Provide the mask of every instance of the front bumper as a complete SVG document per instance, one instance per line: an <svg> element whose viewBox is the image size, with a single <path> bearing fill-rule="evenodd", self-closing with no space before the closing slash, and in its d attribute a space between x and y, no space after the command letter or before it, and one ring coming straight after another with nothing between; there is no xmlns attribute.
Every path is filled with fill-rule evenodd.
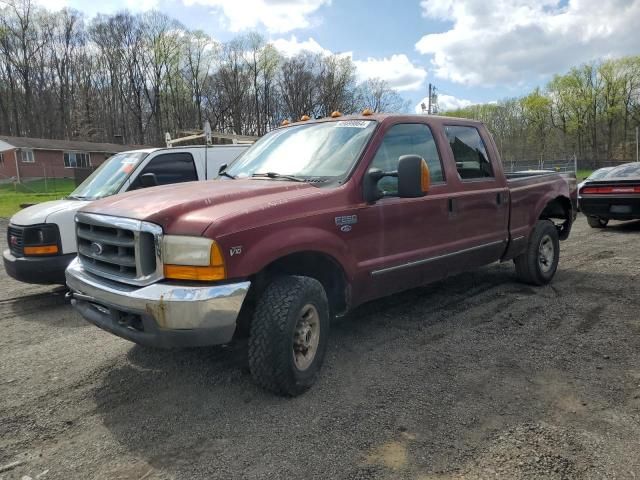
<svg viewBox="0 0 640 480"><path fill-rule="evenodd" d="M85 319L99 327L116 335L142 345L157 347L184 347L214 345L228 343L232 338L235 331L237 318L250 285L249 281L220 285L210 285L206 286L173 282L160 282L143 287L132 286L98 277L84 270L76 259L67 269L66 277L72 303Z"/></svg>
<svg viewBox="0 0 640 480"><path fill-rule="evenodd" d="M65 284L65 270L72 260L76 257L76 253L61 255L37 257L17 257L12 254L8 248L3 253L4 268L8 275L17 280L22 282L36 284Z"/></svg>
<svg viewBox="0 0 640 480"><path fill-rule="evenodd" d="M582 213L586 215L606 219L625 220L640 219L640 196L629 196L625 197L621 196L601 195L597 196L581 196L579 201Z"/></svg>

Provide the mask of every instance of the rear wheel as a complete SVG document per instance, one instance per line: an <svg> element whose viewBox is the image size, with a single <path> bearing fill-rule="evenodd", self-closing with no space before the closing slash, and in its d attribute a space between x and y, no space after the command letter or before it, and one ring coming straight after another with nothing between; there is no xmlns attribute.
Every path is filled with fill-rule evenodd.
<svg viewBox="0 0 640 480"><path fill-rule="evenodd" d="M599 217L587 216L587 220L590 227L595 228L605 228L607 225L609 221L608 219L604 219Z"/></svg>
<svg viewBox="0 0 640 480"><path fill-rule="evenodd" d="M315 383L322 365L326 349L329 330L329 307L325 290L317 280L308 277L296 276L278 277L268 285L258 302L250 330L249 343L249 366L253 377L260 386L279 395L294 396L301 394Z"/></svg>
<svg viewBox="0 0 640 480"><path fill-rule="evenodd" d="M530 236L526 251L522 254L514 259L518 279L526 283L537 285L543 285L549 283L555 274L559 260L559 240L557 228L550 220L539 220L536 224Z"/></svg>

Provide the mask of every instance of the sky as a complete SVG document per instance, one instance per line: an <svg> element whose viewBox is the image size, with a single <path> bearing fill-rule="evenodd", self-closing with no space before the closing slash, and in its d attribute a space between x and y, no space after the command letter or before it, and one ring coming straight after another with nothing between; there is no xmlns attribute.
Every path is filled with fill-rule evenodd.
<svg viewBox="0 0 640 480"><path fill-rule="evenodd" d="M426 101L429 82L437 88L439 108L443 110L523 95L537 86L543 87L556 73L565 73L571 67L593 60L640 54L640 0L101 0L37 0L41 5L53 10L69 6L84 12L89 18L98 13L111 13L125 9L135 12L157 8L190 28L203 30L219 41L226 41L249 31L258 31L287 56L305 50L326 54L337 53L351 56L356 66L359 80L378 77L385 80L410 102L411 109L419 113L421 103Z"/></svg>

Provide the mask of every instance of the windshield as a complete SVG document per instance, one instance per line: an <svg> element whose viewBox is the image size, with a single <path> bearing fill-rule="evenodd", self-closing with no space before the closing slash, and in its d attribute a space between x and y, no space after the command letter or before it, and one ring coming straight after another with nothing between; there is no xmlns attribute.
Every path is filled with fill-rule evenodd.
<svg viewBox="0 0 640 480"><path fill-rule="evenodd" d="M74 199L93 200L116 194L130 174L149 153L144 152L124 152L111 157L101 165L70 194L69 198Z"/></svg>
<svg viewBox="0 0 640 480"><path fill-rule="evenodd" d="M276 178L286 175L302 178L321 177L328 180L345 176L356 161L375 128L376 121L345 120L341 121L297 125L276 130L264 136L226 170L229 175L242 178L263 174L277 174L264 178Z"/></svg>

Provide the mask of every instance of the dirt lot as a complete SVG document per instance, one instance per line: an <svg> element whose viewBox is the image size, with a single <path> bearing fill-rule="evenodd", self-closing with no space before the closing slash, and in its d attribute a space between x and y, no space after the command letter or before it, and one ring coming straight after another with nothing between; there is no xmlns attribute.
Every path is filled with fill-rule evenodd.
<svg viewBox="0 0 640 480"><path fill-rule="evenodd" d="M496 265L364 306L345 319L335 323L321 382L307 394L290 400L267 395L252 384L244 362L243 348L155 351L135 346L84 322L64 300L63 290L26 286L0 276L0 467L13 462L24 462L0 478L88 479L247 478L449 479L454 478L640 478L640 223L617 224L603 231L590 230L581 217L570 240L562 244L560 269L552 286L535 289L515 282L511 264ZM6 222L1 222L0 235L4 239Z"/></svg>

